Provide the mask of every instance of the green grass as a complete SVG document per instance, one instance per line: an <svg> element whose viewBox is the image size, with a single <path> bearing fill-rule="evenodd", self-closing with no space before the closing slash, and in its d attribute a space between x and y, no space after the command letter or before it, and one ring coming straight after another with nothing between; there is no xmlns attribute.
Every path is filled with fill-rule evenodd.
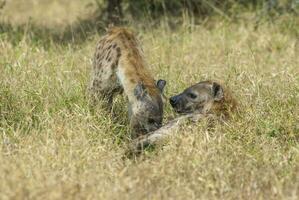
<svg viewBox="0 0 299 200"><path fill-rule="evenodd" d="M113 119L99 108L94 115L89 111L86 94L92 55L99 36L94 36L80 44L61 45L57 43L51 43L46 46L31 40L26 34L19 43L12 43L5 33L0 35L0 178L0 199L180 199L299 199L299 46L297 34L298 27L297 18L290 16L280 22L263 22L257 30L249 19L231 24L220 20L211 20L200 26L186 23L174 31L162 25L154 29L142 29L132 26L138 34L142 42L148 63L155 77L167 80L166 95L170 96L199 81L208 79L219 80L229 87L239 102L241 110L239 115L233 115L231 120L224 123L216 123L213 128L208 128L207 122L187 125L180 130L178 135L168 140L165 145L144 153L140 158L125 158L129 135L125 98L119 97L115 100L114 110L117 114L117 120ZM165 120L174 114L169 105L166 105Z"/></svg>

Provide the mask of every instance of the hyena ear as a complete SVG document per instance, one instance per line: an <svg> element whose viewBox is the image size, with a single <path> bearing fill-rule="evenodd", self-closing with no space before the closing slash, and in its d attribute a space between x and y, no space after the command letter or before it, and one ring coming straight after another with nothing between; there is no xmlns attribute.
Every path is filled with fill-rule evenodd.
<svg viewBox="0 0 299 200"><path fill-rule="evenodd" d="M224 97L224 92L222 86L215 82L213 82L212 89L212 93L215 101L221 101Z"/></svg>
<svg viewBox="0 0 299 200"><path fill-rule="evenodd" d="M143 83L138 83L134 90L134 94L138 100L141 100L147 95L147 91Z"/></svg>
<svg viewBox="0 0 299 200"><path fill-rule="evenodd" d="M161 92L162 93L163 93L165 85L166 85L166 81L161 79L159 79L156 84L157 84L157 86Z"/></svg>

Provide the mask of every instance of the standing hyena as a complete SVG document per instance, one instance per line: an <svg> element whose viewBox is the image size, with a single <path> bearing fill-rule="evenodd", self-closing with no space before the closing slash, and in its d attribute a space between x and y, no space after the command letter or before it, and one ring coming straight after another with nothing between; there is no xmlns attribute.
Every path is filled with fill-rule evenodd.
<svg viewBox="0 0 299 200"><path fill-rule="evenodd" d="M133 138L155 130L161 127L163 115L163 108L162 95L163 89L166 83L164 80L155 81L152 77L150 72L146 66L141 47L132 32L124 28L119 28L115 27L108 30L108 32L98 43L95 52L92 72L91 77L91 83L89 89L93 104L100 100L107 103L107 107L111 109L114 94L125 92L129 102L129 114L131 131Z"/></svg>

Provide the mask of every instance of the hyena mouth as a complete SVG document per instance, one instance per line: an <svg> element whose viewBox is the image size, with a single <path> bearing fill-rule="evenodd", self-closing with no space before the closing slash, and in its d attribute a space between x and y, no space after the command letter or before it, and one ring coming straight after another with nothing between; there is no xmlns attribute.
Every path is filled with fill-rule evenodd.
<svg viewBox="0 0 299 200"><path fill-rule="evenodd" d="M193 109L189 108L182 109L176 108L174 108L175 111L180 114L189 114L193 112Z"/></svg>

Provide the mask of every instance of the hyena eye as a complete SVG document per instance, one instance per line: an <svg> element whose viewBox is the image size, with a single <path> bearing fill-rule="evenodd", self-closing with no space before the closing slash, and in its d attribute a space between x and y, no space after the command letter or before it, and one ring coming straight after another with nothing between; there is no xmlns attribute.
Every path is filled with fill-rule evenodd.
<svg viewBox="0 0 299 200"><path fill-rule="evenodd" d="M192 99L196 99L197 97L197 95L193 93L188 93L188 97L190 97Z"/></svg>

